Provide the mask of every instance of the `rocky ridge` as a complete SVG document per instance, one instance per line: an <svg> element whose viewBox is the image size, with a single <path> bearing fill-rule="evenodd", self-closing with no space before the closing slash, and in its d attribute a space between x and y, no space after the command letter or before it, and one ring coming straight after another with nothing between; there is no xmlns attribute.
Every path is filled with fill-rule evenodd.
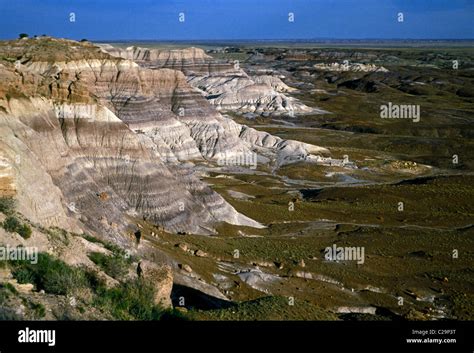
<svg viewBox="0 0 474 353"><path fill-rule="evenodd" d="M388 70L382 66L378 66L374 64L350 63L344 63L340 64L340 63L335 62L333 63L318 63L313 66L318 70L324 71L345 72L388 72Z"/></svg>

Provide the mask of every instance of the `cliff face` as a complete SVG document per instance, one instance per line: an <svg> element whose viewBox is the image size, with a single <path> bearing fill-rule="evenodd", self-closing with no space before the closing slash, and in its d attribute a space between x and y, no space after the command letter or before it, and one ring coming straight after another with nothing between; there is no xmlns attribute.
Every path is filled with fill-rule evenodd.
<svg viewBox="0 0 474 353"><path fill-rule="evenodd" d="M11 150L10 154L3 154L4 162L13 170L13 182L17 191L22 213L33 220L46 225L54 225L77 231L79 225L84 225L93 231L115 237L122 233L128 223L125 215L145 217L171 231L183 231L197 233L210 233L215 221L226 221L230 223L257 226L258 224L239 214L218 195L192 175L189 170L166 164L159 158L153 155L150 144L142 140L112 113L105 107L94 105L55 106L50 100L42 99L10 100L6 113L1 113L2 136L9 136L3 142L4 150ZM105 200L98 195L106 195Z"/></svg>
<svg viewBox="0 0 474 353"><path fill-rule="evenodd" d="M234 64L222 61L218 62L208 55L202 49L193 47L181 49L152 49L133 46L125 49L119 48L106 44L99 45L105 53L108 53L115 57L132 60L143 67L150 68L171 68L183 72L186 76L193 74L207 75L212 74L225 73L234 70Z"/></svg>
<svg viewBox="0 0 474 353"><path fill-rule="evenodd" d="M284 93L294 90L282 82L279 78L267 76L249 76L239 66L237 62L233 63L215 60L201 49L197 48L176 49L172 50L131 47L124 49L115 48L108 45L102 45L103 50L115 56L133 60L143 67L156 68L170 68L182 71L186 76L188 83L199 90L218 111L229 111L245 113L249 112L259 114L271 113L276 114L294 114L317 113L320 111L309 107Z"/></svg>

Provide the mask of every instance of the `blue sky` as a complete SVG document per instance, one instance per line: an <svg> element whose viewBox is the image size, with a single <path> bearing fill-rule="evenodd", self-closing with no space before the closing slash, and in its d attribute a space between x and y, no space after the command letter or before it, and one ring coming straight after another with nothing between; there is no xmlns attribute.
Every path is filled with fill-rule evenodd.
<svg viewBox="0 0 474 353"><path fill-rule="evenodd" d="M16 38L22 32L39 35L44 34L75 39L86 38L92 40L131 39L180 40L229 39L316 39L321 38L342 39L393 38L416 39L474 39L474 0L154 0L0 0L0 39ZM401 11L404 15L404 22L399 23L396 16ZM76 21L71 23L68 16L71 12L75 13ZM288 22L288 12L294 13L294 22ZM185 13L185 22L179 22L179 13Z"/></svg>

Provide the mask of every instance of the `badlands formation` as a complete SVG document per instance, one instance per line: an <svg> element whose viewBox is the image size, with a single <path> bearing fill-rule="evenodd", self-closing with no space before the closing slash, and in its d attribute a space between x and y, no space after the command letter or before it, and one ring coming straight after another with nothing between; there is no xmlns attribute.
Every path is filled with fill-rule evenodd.
<svg viewBox="0 0 474 353"><path fill-rule="evenodd" d="M230 62L220 62L205 53L202 49L194 48L166 50L142 48L134 46L123 49L115 48L108 45L102 45L103 50L115 56L132 60L144 67L157 68L169 68L179 70L185 74L188 83L199 90L217 110L225 112L231 111L233 112L280 115L285 114L289 115L322 112L317 109L308 107L294 98L284 94L296 90L282 82L280 78L267 75L251 76L241 69L238 61Z"/></svg>
<svg viewBox="0 0 474 353"><path fill-rule="evenodd" d="M262 163L277 169L285 164L322 157L310 153L327 152L324 148L281 138L247 127L221 115L202 90L190 85L187 64L198 74L205 76L212 70L218 70L200 50L169 51L164 65L143 65L143 56L137 54L126 58L112 56L91 43L40 37L4 42L0 47L0 169L1 225L12 211L4 205L9 198L15 199L15 215L33 229L31 239L23 239L19 234L0 228L0 245L33 247L73 266L83 266L96 272L108 287L114 287L129 280L140 276L148 280L155 289L153 303L170 308L172 286L181 284L223 300L228 300L220 291L194 276L183 276L176 261L163 254L157 256L155 247L146 240L140 242L143 223L156 227L153 233L190 234L208 235L217 233L216 226L224 223L258 229L264 225L237 211L219 194L211 189L196 173L196 166L218 170L229 168L253 168L249 165L239 166L228 165L230 161L241 161L252 156L253 165ZM236 73L254 95L254 110L284 111L291 99L276 91L291 90L281 82L266 78L252 80L240 69ZM7 282L26 295L37 298L31 284L17 281L10 270L1 271L0 282ZM100 258L127 263L129 274L121 279L104 268ZM214 93L221 88L231 100L231 88L220 82L223 78L214 78L207 83ZM49 301L41 296L40 301L52 312L51 302L60 305L62 298ZM76 313L82 318L104 318L106 314ZM139 263L123 255L120 248L141 259ZM25 312L16 312L7 317L25 317ZM22 306L12 299L8 306L13 308ZM264 92L262 96L257 87L262 87ZM102 246L95 241L113 245ZM252 105L246 100L242 106ZM229 68L223 67L226 76Z"/></svg>
<svg viewBox="0 0 474 353"><path fill-rule="evenodd" d="M445 67L461 54L459 50L423 51L375 49L296 48L257 45L209 49L212 57L199 48L167 49L122 48L44 37L0 42L0 262L3 248L34 247L39 250L38 266L12 260L0 269L0 318L157 320L155 305L178 308L187 318L209 320L332 320L472 318L472 257L461 249L472 248L472 109L472 56L469 52L460 57L468 67L455 75ZM389 102L421 104L422 117L415 125L405 119L380 119L378 107ZM324 250L336 246L364 250L365 261L328 261ZM144 282L150 282L154 290L151 296L139 299L140 316L132 299ZM459 249L459 259L451 260L452 249ZM77 299L77 308L70 308L70 295ZM393 299L403 295L406 304L401 306ZM295 298L295 306L288 305L288 298ZM453 165L454 153L460 160Z"/></svg>
<svg viewBox="0 0 474 353"><path fill-rule="evenodd" d="M211 235L217 222L258 227L264 226L239 213L220 196L193 174L193 163L216 165L215 161L258 153L258 162L266 162L277 167L295 161L321 158L310 153L328 152L323 148L280 138L239 124L221 114L214 108L274 112L288 111L303 112L310 108L281 93L292 90L278 79L267 77L252 78L232 66L216 63L200 49L149 51L137 48L122 50L105 47L110 54L87 42L83 43L47 38L6 42L1 48L1 55L15 59L0 66L0 108L2 192L14 194L18 201L19 210L29 219L45 226L54 226L76 231L80 230L103 234L123 245L130 240L123 236L130 222L126 217L136 217L148 220L168 231ZM209 100L209 94L217 97Z"/></svg>

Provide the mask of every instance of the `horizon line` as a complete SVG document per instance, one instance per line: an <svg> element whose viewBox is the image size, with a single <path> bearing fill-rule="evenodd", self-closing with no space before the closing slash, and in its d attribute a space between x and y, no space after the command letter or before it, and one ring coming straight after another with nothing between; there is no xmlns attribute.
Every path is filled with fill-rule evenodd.
<svg viewBox="0 0 474 353"><path fill-rule="evenodd" d="M155 42L159 41L168 42L187 42L191 41L196 42L238 42L249 41L272 42L325 42L330 41L334 42L341 41L345 41L362 42L366 41L370 42L375 41L379 42L384 41L391 42L389 41L398 42L427 42L431 41L435 42L446 41L474 41L474 38L333 38L329 37L313 38L247 38L230 39L228 38L210 39L175 39L153 38L134 38L130 39L118 38L92 39L75 37L76 38L68 37L64 37L46 34L45 36L55 38L62 39L60 38L80 41L84 39L93 42L125 42L144 41ZM15 40L20 38L16 37L14 38L1 38L0 40ZM43 34L41 35L35 35L29 36L29 38L40 37L44 36Z"/></svg>
<svg viewBox="0 0 474 353"><path fill-rule="evenodd" d="M153 39L141 39L137 38L129 39L118 38L114 39L94 39L90 41L102 42L110 41L176 41L174 42L183 41L181 42L190 41L201 41L210 42L225 41L229 42L244 41L254 41L277 42L299 41L301 42L308 41L312 42L325 41L396 41L409 41L413 42L420 41L474 41L474 37L472 38L281 38L277 39L259 38L250 38L228 39L224 38L218 39L159 39L161 38Z"/></svg>

